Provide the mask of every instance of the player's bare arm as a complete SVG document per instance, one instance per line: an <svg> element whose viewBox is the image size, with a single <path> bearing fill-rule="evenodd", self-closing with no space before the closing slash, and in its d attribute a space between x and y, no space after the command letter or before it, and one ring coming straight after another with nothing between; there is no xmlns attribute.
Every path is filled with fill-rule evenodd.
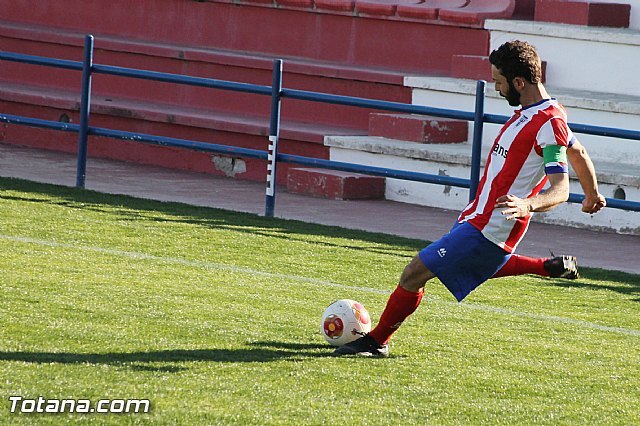
<svg viewBox="0 0 640 426"><path fill-rule="evenodd" d="M569 192L569 181L568 174L564 173L557 173L548 176L550 184L549 189L533 197L523 199L510 194L499 197L496 201L495 208L503 209L501 213L504 215L506 220L510 220L518 218L525 217L532 212L542 212L547 211L568 200Z"/></svg>
<svg viewBox="0 0 640 426"><path fill-rule="evenodd" d="M572 146L567 151L567 157L572 167L577 175L584 193L585 197L582 203L582 211L586 213L595 213L602 209L606 204L605 197L600 194L598 188L597 180L593 163L585 148L577 139Z"/></svg>

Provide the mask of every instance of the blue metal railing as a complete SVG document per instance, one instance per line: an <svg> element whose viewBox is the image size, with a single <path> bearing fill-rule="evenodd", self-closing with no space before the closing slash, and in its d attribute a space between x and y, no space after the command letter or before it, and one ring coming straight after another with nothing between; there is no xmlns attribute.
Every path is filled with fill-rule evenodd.
<svg viewBox="0 0 640 426"><path fill-rule="evenodd" d="M226 155L234 155L246 158L251 158L263 160L268 160L267 152L254 149L236 147L205 142L200 142L182 139L123 131L97 127L89 127L89 135L107 137L130 141L147 143L156 145L169 146L201 151ZM0 122L22 125L38 128L80 133L80 125L18 116L6 114L0 114Z"/></svg>
<svg viewBox="0 0 640 426"><path fill-rule="evenodd" d="M108 137L159 145L171 146L220 154L267 160L267 183L265 209L265 216L274 216L277 162L291 163L310 166L428 183L466 188L470 189L469 199L473 199L476 193L480 172L481 148L484 123L504 124L510 117L484 113L485 81L479 81L476 88L476 102L474 112L470 112L345 96L282 88L282 60L274 60L272 86L264 86L104 65L93 64L93 36L89 35L85 38L83 62L79 62L6 52L0 52L0 60L4 60L58 68L82 71L82 88L79 125L4 114L0 114L0 122L78 133L78 154L76 186L83 189L85 182L87 142L89 135ZM278 146L280 119L280 107L282 98L424 115L473 121L474 128L470 179L390 169L279 153ZM93 73L112 75L271 96L271 110L268 152L257 150L94 127L89 126L91 94L91 77ZM629 130L570 123L572 130L577 133L640 140L640 131ZM607 206L615 208L640 212L640 202L607 198ZM568 202L579 203L584 199L583 195L571 193Z"/></svg>

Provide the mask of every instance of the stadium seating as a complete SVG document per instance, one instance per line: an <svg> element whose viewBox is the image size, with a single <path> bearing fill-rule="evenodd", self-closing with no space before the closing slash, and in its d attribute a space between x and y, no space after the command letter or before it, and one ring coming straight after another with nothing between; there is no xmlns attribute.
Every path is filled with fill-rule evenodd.
<svg viewBox="0 0 640 426"><path fill-rule="evenodd" d="M119 0L101 5L100 14L90 12L85 2L70 0L64 4L52 1L36 11L19 2L8 5L0 25L0 49L79 61L82 55L83 34L94 33L95 39L94 63L105 64L266 85L271 85L272 58L285 58L284 86L290 88L410 103L412 90L403 85L404 75L450 75L451 56L455 54L484 54L488 47L488 33L474 26L444 26L439 23L407 22L344 15L345 3L308 3L291 1L278 3L277 9L272 2L244 2L240 5L225 1L197 2L166 1L160 10ZM267 144L269 101L266 97L102 75L94 75L92 124L135 131L264 149ZM79 73L66 70L50 69L15 63L4 63L0 70L0 98L7 113L20 109L27 115L55 120L63 116L78 122L78 102L68 101L79 96ZM283 103L282 151L327 158L329 149L322 144L325 135L367 135L371 110L289 100ZM177 155L173 150L112 140L112 152L105 148L110 144L90 144L90 154L219 174L203 154ZM75 136L71 134L51 136L46 144L27 137L31 129L10 128L0 136L3 141L46 145L51 149L73 150ZM238 178L263 180L264 166L261 162L250 161L246 172L234 175ZM70 9L78 10L72 17L67 13ZM381 30L385 35L384 40L376 36ZM158 155L163 149L172 155ZM447 41L447 49L438 48Z"/></svg>
<svg viewBox="0 0 640 426"><path fill-rule="evenodd" d="M37 9L24 2L5 2L0 20L0 50L80 61L84 34L93 33L96 41L94 63L259 84L269 86L274 58L284 58L284 88L298 89L472 111L475 79L491 80L488 53L500 43L513 38L532 39L543 55L546 84L561 95L580 121L630 127L640 106L638 89L624 84L624 80L636 71L639 41L633 30L640 30L640 0L627 0L600 2L568 0L235 0L136 2L117 0L97 4L80 0L41 0ZM380 150L363 162L382 160L382 152L394 152L394 160L384 164L437 173L466 175L469 125L455 121L455 131L432 133L431 119L374 110L285 99L282 106L281 152L356 162L369 149ZM269 97L96 74L93 79L92 125L260 149L267 149ZM0 112L73 122L78 122L80 73L3 61L0 67ZM91 138L89 153L93 155L263 181L265 162L223 157L131 142ZM0 141L74 152L76 135L8 125L0 133ZM311 183L319 173L338 182L352 177L301 168L289 174L291 166L283 164L277 180L296 191L314 193L291 179ZM591 150L614 163L632 163L640 151L608 140L606 150L598 140L585 139ZM413 197L411 188L387 182L386 197L410 202L439 203L442 189L429 200ZM596 59L615 54L620 79L605 79L610 65ZM507 113L506 105L493 109L505 101L488 96L490 112ZM454 209L466 196L445 188ZM437 166L411 165L408 161L432 161L434 157L447 160ZM344 198L326 190L318 195ZM493 127L488 124L485 138L491 138ZM585 88L602 94L586 95Z"/></svg>

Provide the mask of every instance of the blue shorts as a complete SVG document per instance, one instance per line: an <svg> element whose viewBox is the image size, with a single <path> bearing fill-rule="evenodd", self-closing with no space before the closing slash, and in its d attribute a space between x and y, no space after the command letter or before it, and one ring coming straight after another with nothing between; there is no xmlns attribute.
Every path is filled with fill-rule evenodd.
<svg viewBox="0 0 640 426"><path fill-rule="evenodd" d="M506 262L510 256L510 254L484 237L480 231L468 223L455 224L448 233L419 252L420 259L429 270L434 273L456 298L460 302L473 290L496 273Z"/></svg>

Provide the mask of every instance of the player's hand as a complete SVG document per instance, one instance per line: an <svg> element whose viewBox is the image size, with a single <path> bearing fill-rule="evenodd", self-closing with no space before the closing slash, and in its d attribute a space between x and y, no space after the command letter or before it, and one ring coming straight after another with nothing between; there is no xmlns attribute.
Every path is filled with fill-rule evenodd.
<svg viewBox="0 0 640 426"><path fill-rule="evenodd" d="M505 218L507 220L526 217L530 214L531 206L528 200L517 197L511 194L507 194L498 198L496 201L495 208L499 208L503 209L501 213Z"/></svg>
<svg viewBox="0 0 640 426"><path fill-rule="evenodd" d="M582 211L586 213L592 214L599 211L606 206L606 202L605 197L599 193L594 196L585 196L585 198L582 202Z"/></svg>

